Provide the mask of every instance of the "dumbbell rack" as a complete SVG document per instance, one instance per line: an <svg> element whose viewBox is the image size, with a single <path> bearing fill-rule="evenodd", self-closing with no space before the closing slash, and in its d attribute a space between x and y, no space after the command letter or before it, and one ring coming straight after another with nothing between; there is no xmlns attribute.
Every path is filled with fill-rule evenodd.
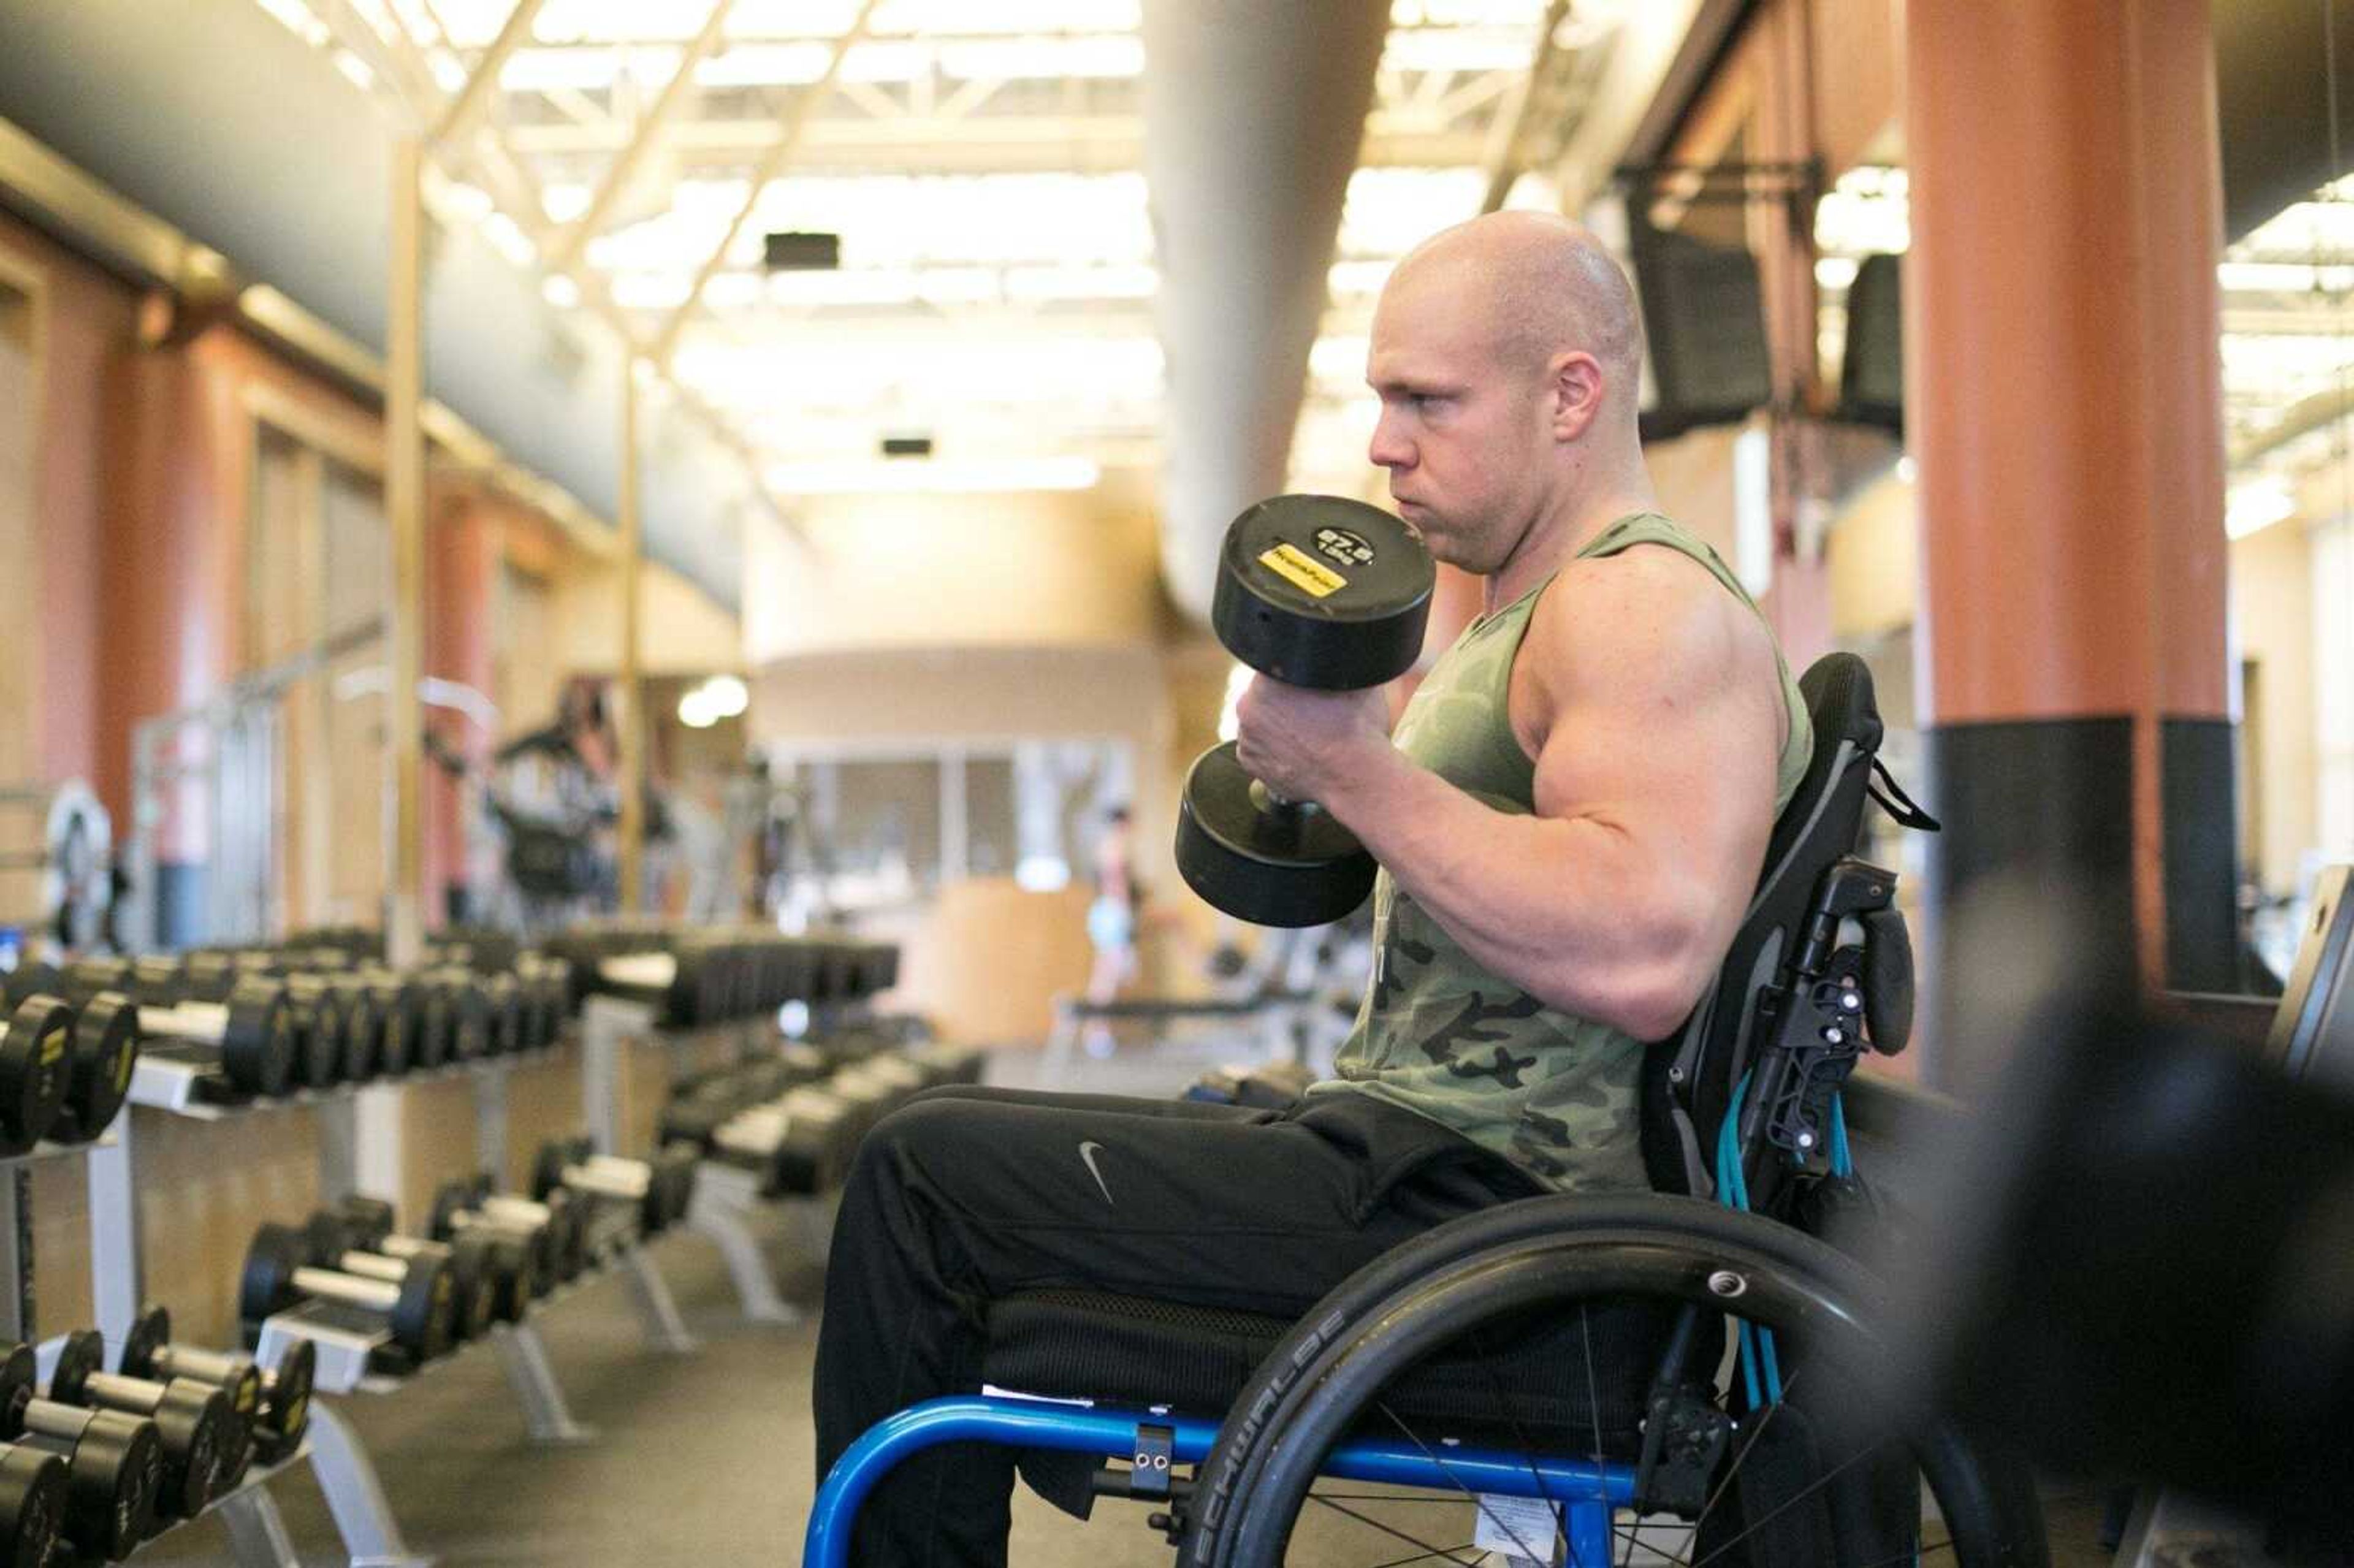
<svg viewBox="0 0 2354 1568"><path fill-rule="evenodd" d="M299 1090L275 1099L219 1102L206 1093L201 1067L174 1059L143 1057L135 1069L127 1105L203 1121L217 1121L286 1107L307 1107L319 1118L321 1197L332 1200L380 1179L366 1157L387 1142L401 1085L459 1077L472 1079L476 1107L476 1157L483 1170L507 1167L508 1078L514 1067L549 1061L567 1046L561 1041L535 1051L478 1058L379 1083ZM408 1548L374 1467L355 1432L328 1400L316 1400L303 1446L217 1501L240 1568L296 1568L299 1560L266 1482L296 1462L308 1460L355 1568L428 1568L432 1560ZM23 1160L87 1153L95 1315L110 1346L119 1346L143 1302L133 1118L126 1111L102 1139L87 1148L41 1149L0 1169L0 1193L15 1211L0 1227L0 1283L9 1284L5 1317L25 1318ZM311 1302L265 1320L256 1357L271 1366L292 1338L313 1341L317 1394L393 1392L409 1382L370 1373L371 1355L389 1339L383 1327L327 1303ZM596 1434L574 1419L535 1324L495 1324L490 1333L533 1442L580 1444ZM621 1256L655 1346L673 1351L692 1348L665 1284L633 1241ZM610 1049L583 1051L584 1110L613 1104L618 1054ZM541 1298L544 1307L579 1287L576 1283ZM55 1357L55 1343L41 1347L44 1365Z"/></svg>
<svg viewBox="0 0 2354 1568"><path fill-rule="evenodd" d="M581 1019L583 1107L584 1121L595 1153L610 1155L620 1153L622 1069L629 1044L633 1040L664 1041L674 1037L658 1027L652 1008L643 1001L595 993L585 1000ZM642 1242L627 1246L620 1259L651 1348L674 1353L687 1353L698 1347L683 1320L665 1280L646 1257ZM715 1236L733 1276L738 1265L730 1242ZM707 1166L697 1171L696 1202L709 1173ZM758 1250L739 1227L738 1245Z"/></svg>
<svg viewBox="0 0 2354 1568"><path fill-rule="evenodd" d="M699 1162L685 1226L711 1241L719 1251L746 1321L768 1326L790 1326L803 1321L803 1313L782 1296L749 1219L771 1200L762 1192L758 1173L706 1158ZM695 1036L653 1031L650 1008L608 996L590 999L588 1016L613 1032L614 1049L631 1033L682 1044ZM737 1060L747 1060L769 1048L778 1036L774 1020L763 1014L722 1026L734 1033ZM617 1134L618 1107L604 1120L589 1118L592 1138L613 1139ZM671 1062L673 1082L679 1076L675 1052Z"/></svg>
<svg viewBox="0 0 2354 1568"><path fill-rule="evenodd" d="M717 1246L746 1321L770 1326L790 1326L803 1321L801 1310L782 1297L750 1218L779 1202L763 1191L758 1172L708 1158L700 1162L686 1224ZM630 1038L652 1038L682 1044L695 1036L657 1031L648 1004L602 995L590 998L584 1013L584 1039L592 1053L600 1049L617 1053ZM853 1028L871 1016L871 1001L862 999L817 1004L809 1011L811 1032ZM749 1059L773 1047L782 1037L772 1016L758 1015L734 1022L738 1059ZM618 1136L618 1106L592 1107L588 1124L600 1149L610 1147ZM811 1250L822 1257L827 1225L816 1224ZM608 1079L619 1082L618 1054ZM592 1081L599 1075L588 1073L583 1081Z"/></svg>
<svg viewBox="0 0 2354 1568"><path fill-rule="evenodd" d="M348 1429L325 1406L314 1406L311 1431L296 1449L271 1464L251 1467L236 1489L212 1500L205 1513L218 1512L232 1540L239 1563L248 1568L293 1568L298 1562L267 1486L275 1477L302 1463L334 1466L336 1444L356 1445ZM122 1147L129 1118L123 1118L92 1144L63 1145L43 1142L27 1153L0 1161L0 1336L13 1342L27 1341L33 1330L33 1279L27 1194L29 1170L34 1164L68 1158L88 1158L93 1166ZM411 1564L425 1568L431 1561L406 1552L395 1531L381 1539L391 1547L389 1553L366 1559L380 1568ZM61 1340L38 1345L38 1376L45 1382L53 1371ZM351 1450L362 1469L357 1479L374 1488L374 1472L355 1445ZM390 1526L379 1487L373 1498L384 1524ZM354 1563L361 1563L359 1544L354 1543Z"/></svg>

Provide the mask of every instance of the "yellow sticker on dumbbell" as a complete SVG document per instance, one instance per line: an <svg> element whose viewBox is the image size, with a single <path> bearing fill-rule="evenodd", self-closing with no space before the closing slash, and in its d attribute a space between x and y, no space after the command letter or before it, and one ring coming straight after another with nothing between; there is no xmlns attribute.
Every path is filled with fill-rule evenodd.
<svg viewBox="0 0 2354 1568"><path fill-rule="evenodd" d="M1346 586L1347 579L1289 544L1279 544L1258 556L1260 564L1318 599L1327 597Z"/></svg>
<svg viewBox="0 0 2354 1568"><path fill-rule="evenodd" d="M42 1066L54 1065L64 1054L67 1044L68 1031L58 1030L42 1039L37 1058Z"/></svg>

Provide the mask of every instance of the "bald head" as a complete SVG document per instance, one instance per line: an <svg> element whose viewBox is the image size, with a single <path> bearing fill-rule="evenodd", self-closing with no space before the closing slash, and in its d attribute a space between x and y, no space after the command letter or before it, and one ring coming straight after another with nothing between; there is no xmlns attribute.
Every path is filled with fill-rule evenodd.
<svg viewBox="0 0 2354 1568"><path fill-rule="evenodd" d="M1486 215L1437 233L1408 254L1394 271L1389 291L1406 296L1435 288L1478 305L1488 338L1501 360L1527 372L1539 371L1559 354L1581 351L1595 355L1611 382L1629 391L1622 407L1632 409L1643 346L1635 297L1625 272L1589 230L1558 215L1508 210Z"/></svg>

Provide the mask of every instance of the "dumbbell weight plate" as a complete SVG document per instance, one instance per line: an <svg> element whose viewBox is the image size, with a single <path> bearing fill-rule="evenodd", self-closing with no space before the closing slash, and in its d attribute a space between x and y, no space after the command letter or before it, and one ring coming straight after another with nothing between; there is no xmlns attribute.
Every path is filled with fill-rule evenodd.
<svg viewBox="0 0 2354 1568"><path fill-rule="evenodd" d="M477 1195L463 1182L448 1182L437 1192L426 1234L428 1238L446 1244L476 1233L487 1234L494 1242L509 1242L520 1250L524 1264L523 1283L530 1296L546 1295L564 1276L559 1245L561 1238L553 1225L526 1226L489 1222L461 1227L454 1217L476 1210ZM503 1308L501 1315L511 1321L519 1320L520 1314Z"/></svg>
<svg viewBox="0 0 2354 1568"><path fill-rule="evenodd" d="M260 1381L258 1366L239 1356L238 1375L224 1379L201 1378L191 1380L217 1388L226 1401L230 1419L224 1429L218 1465L219 1487L224 1490L237 1483L253 1458L257 1424L260 1417ZM170 1325L168 1314L157 1307L140 1313L125 1334L115 1363L128 1375L159 1383L170 1381L155 1374L154 1361L169 1343Z"/></svg>
<svg viewBox="0 0 2354 1568"><path fill-rule="evenodd" d="M292 1010L300 1026L300 1047L296 1063L297 1077L303 1086L315 1088L331 1086L342 1078L348 1054L348 1016L341 998L321 977L300 975L288 978L286 984Z"/></svg>
<svg viewBox="0 0 2354 1568"><path fill-rule="evenodd" d="M1420 540L1397 517L1363 503L1328 495L1281 495L1257 503L1235 519L1223 542L1211 619L1220 641L1240 662L1288 685L1351 692L1380 685L1410 670L1420 654L1436 580L1435 565Z"/></svg>
<svg viewBox="0 0 2354 1568"><path fill-rule="evenodd" d="M1175 850L1178 866L1188 885L1213 906L1246 921L1268 927L1304 927L1338 921L1358 907L1371 893L1379 867L1352 833L1330 813L1313 806L1277 807L1238 760L1235 745L1228 741L1203 754L1194 763L1183 788Z"/></svg>
<svg viewBox="0 0 2354 1568"><path fill-rule="evenodd" d="M315 1378L316 1347L310 1340L296 1338L283 1343L277 1365L270 1370L272 1381L265 1393L262 1426L264 1457L274 1461L286 1456L306 1433L310 1402Z"/></svg>
<svg viewBox="0 0 2354 1568"><path fill-rule="evenodd" d="M66 1464L58 1456L23 1446L0 1450L0 1522L14 1526L0 1536L0 1563L6 1568L46 1568L55 1554L66 1514L69 1491Z"/></svg>
<svg viewBox="0 0 2354 1568"><path fill-rule="evenodd" d="M55 997L37 996L28 998L11 1012L4 1038L0 1036L0 1147L17 1153L29 1149L46 1135L56 1119L68 1086L69 1073L69 1057L77 1014L71 1005Z"/></svg>
<svg viewBox="0 0 2354 1568"><path fill-rule="evenodd" d="M121 992L102 991L88 999L80 1008L70 1045L65 1095L50 1136L61 1141L86 1141L95 1138L112 1122L127 1096L141 1044L137 1008Z"/></svg>
<svg viewBox="0 0 2354 1568"><path fill-rule="evenodd" d="M420 989L413 982L385 972L375 972L365 979L384 1018L378 1067L383 1075L397 1076L407 1073L417 1062L424 1020L424 1000Z"/></svg>
<svg viewBox="0 0 2354 1568"><path fill-rule="evenodd" d="M387 1070L384 1063L387 1013L374 988L354 978L338 976L332 985L345 1012L346 1022L345 1052L339 1070L344 1080L363 1083Z"/></svg>

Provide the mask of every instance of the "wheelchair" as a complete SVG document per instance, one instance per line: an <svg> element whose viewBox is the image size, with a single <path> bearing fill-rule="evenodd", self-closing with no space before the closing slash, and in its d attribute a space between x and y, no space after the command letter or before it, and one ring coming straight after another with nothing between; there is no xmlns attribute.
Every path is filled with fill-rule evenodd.
<svg viewBox="0 0 2354 1568"><path fill-rule="evenodd" d="M844 1568L858 1504L893 1464L938 1442L986 1443L1091 1460L1094 1494L1146 1500L1184 1568L1255 1568L1286 1562L1623 1563L1662 1561L1736 1568L1890 1568L1950 1554L1963 1568L2041 1568L2048 1557L2032 1484L2016 1460L1945 1416L1880 1396L1889 1348L1884 1293L1866 1266L1810 1231L1839 1232L1827 1215L1865 1213L1838 1092L1863 1049L1901 1050L1911 1024L1911 960L1892 874L1851 855L1872 800L1906 827L1935 830L1876 758L1882 730L1868 668L1851 655L1831 654L1800 680L1817 740L1808 773L1776 824L1758 889L1715 983L1680 1032L1647 1053L1639 1111L1649 1194L1532 1196L1444 1224L1359 1270L1297 1322L1087 1291L1016 1294L991 1305L984 1383L1025 1393L932 1399L880 1422L843 1456L819 1490L804 1542L809 1568Z"/></svg>

